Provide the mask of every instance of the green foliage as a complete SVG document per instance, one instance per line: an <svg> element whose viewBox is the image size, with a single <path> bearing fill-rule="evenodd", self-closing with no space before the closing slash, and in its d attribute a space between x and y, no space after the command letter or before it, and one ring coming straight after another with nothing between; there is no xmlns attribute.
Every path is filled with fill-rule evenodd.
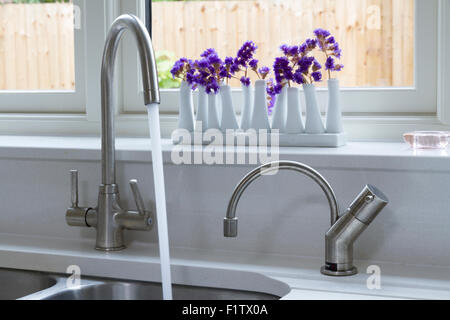
<svg viewBox="0 0 450 320"><path fill-rule="evenodd" d="M176 56L173 52L165 51L157 51L156 54L157 69L158 69L159 84L160 88L168 89L171 88L178 88L181 82L179 79L173 79L172 75L170 72L176 60Z"/></svg>

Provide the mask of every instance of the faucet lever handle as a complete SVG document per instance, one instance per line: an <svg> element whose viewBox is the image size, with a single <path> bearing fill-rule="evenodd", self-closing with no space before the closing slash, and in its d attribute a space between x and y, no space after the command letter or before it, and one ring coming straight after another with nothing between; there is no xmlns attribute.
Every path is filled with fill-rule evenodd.
<svg viewBox="0 0 450 320"><path fill-rule="evenodd" d="M137 209L140 215L144 215L145 213L145 208L143 199L139 190L138 183L136 179L132 179L129 183L133 194L134 199L136 203Z"/></svg>
<svg viewBox="0 0 450 320"><path fill-rule="evenodd" d="M78 206L78 170L70 170L70 180L71 200L71 207L73 208L77 208Z"/></svg>

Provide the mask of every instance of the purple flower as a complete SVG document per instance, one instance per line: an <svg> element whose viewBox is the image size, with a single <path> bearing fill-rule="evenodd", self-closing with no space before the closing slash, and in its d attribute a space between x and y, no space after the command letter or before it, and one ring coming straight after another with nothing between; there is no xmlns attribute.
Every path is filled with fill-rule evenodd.
<svg viewBox="0 0 450 320"><path fill-rule="evenodd" d="M340 59L341 58L341 54L342 50L340 48L338 43L337 42L333 44L330 48L332 50L333 50L332 56L333 54L336 58Z"/></svg>
<svg viewBox="0 0 450 320"><path fill-rule="evenodd" d="M325 65L326 70L334 70L335 66L335 62L333 58L333 56L332 58L331 56L327 58Z"/></svg>
<svg viewBox="0 0 450 320"><path fill-rule="evenodd" d="M317 47L317 43L318 43L316 39L307 39L305 43L306 43L307 48L311 50L315 49Z"/></svg>
<svg viewBox="0 0 450 320"><path fill-rule="evenodd" d="M289 46L285 44L284 44L280 46L280 50L286 55L290 54L289 53Z"/></svg>
<svg viewBox="0 0 450 320"><path fill-rule="evenodd" d="M313 69L312 67L313 71L314 72L315 72L319 71L322 67L320 63L315 59L314 58Z"/></svg>
<svg viewBox="0 0 450 320"><path fill-rule="evenodd" d="M209 67L209 63L207 59L200 59L202 60L198 60L194 63L199 67L197 68L207 68Z"/></svg>
<svg viewBox="0 0 450 320"><path fill-rule="evenodd" d="M290 62L288 58L286 57L279 57L275 59L275 61L273 67L274 72L276 81L278 84L282 84L286 81L292 80L293 75L292 72L292 67L290 66Z"/></svg>
<svg viewBox="0 0 450 320"><path fill-rule="evenodd" d="M212 65L218 65L222 64L222 61L217 54L212 54L207 57L208 62Z"/></svg>
<svg viewBox="0 0 450 320"><path fill-rule="evenodd" d="M298 84L303 84L305 83L305 79L303 73L298 70L294 73L293 80L294 82Z"/></svg>
<svg viewBox="0 0 450 320"><path fill-rule="evenodd" d="M332 36L326 39L326 43L330 44L334 44L336 42L334 37Z"/></svg>
<svg viewBox="0 0 450 320"><path fill-rule="evenodd" d="M239 65L234 63L233 66L232 64L230 70L231 74L234 74L240 70L240 69Z"/></svg>
<svg viewBox="0 0 450 320"><path fill-rule="evenodd" d="M260 62L256 59L252 59L249 63L249 65L252 69L256 69L258 66L258 62Z"/></svg>
<svg viewBox="0 0 450 320"><path fill-rule="evenodd" d="M306 43L303 43L299 48L299 53L303 55L305 55L307 52L308 47Z"/></svg>
<svg viewBox="0 0 450 320"><path fill-rule="evenodd" d="M301 58L298 63L298 70L300 73L307 74L315 59L314 57L305 56Z"/></svg>
<svg viewBox="0 0 450 320"><path fill-rule="evenodd" d="M270 96L274 96L280 94L282 90L283 86L279 84L274 83L273 79L271 78L267 83L267 88L266 90L268 95Z"/></svg>
<svg viewBox="0 0 450 320"><path fill-rule="evenodd" d="M314 34L315 34L317 38L326 38L332 34L329 31L319 28L315 30L314 29Z"/></svg>
<svg viewBox="0 0 450 320"><path fill-rule="evenodd" d="M193 83L195 83L197 85L205 87L207 83L206 78L207 80L207 74L205 77L205 74L200 72L196 74L195 73Z"/></svg>
<svg viewBox="0 0 450 320"><path fill-rule="evenodd" d="M316 29L314 32L317 38L318 43L320 50L324 52L327 58L325 65L325 69L328 70L329 76L331 78L331 71L341 71L344 65L336 64L334 59L340 59L342 54L342 50L340 49L339 44L331 34L329 31L322 29ZM312 71L317 71L316 69Z"/></svg>
<svg viewBox="0 0 450 320"><path fill-rule="evenodd" d="M215 66L211 65L209 65L207 69L208 69L209 73L213 75L216 73L216 69Z"/></svg>
<svg viewBox="0 0 450 320"><path fill-rule="evenodd" d="M176 61L173 67L170 71L173 77L174 78L178 76L182 71L184 67L184 64L179 60L180 61Z"/></svg>
<svg viewBox="0 0 450 320"><path fill-rule="evenodd" d="M240 81L243 85L247 87L250 86L250 78L244 76L242 77L241 77Z"/></svg>
<svg viewBox="0 0 450 320"><path fill-rule="evenodd" d="M298 52L301 56L305 56L316 48L318 44L318 41L314 39L307 39L305 42L298 47Z"/></svg>
<svg viewBox="0 0 450 320"><path fill-rule="evenodd" d="M260 75L263 78L261 79L265 79L270 72L270 68L266 67L261 67L258 71Z"/></svg>
<svg viewBox="0 0 450 320"><path fill-rule="evenodd" d="M217 55L217 53L215 49L211 48L208 48L210 49L206 49L200 56L203 58L206 58L210 56L211 55Z"/></svg>
<svg viewBox="0 0 450 320"><path fill-rule="evenodd" d="M223 64L220 68L219 75L222 78L231 78L231 74L230 74L227 69Z"/></svg>
<svg viewBox="0 0 450 320"><path fill-rule="evenodd" d="M272 78L268 81L267 85L267 89L266 89L268 96L268 107L267 105L268 110L268 114L271 115L276 101L277 95L281 93L283 87L279 84L275 84Z"/></svg>
<svg viewBox="0 0 450 320"><path fill-rule="evenodd" d="M191 74L195 72L195 69L194 64L191 60L184 58L182 58L175 62L175 63L173 67L170 71L174 79L175 78L179 78L185 81L187 78L188 74Z"/></svg>
<svg viewBox="0 0 450 320"><path fill-rule="evenodd" d="M224 61L224 63L226 66L230 66L231 67L233 65L234 61L235 60L231 57L226 57Z"/></svg>
<svg viewBox="0 0 450 320"><path fill-rule="evenodd" d="M337 72L341 71L344 67L344 65L342 64L338 64L336 65L335 66L334 71L338 71Z"/></svg>
<svg viewBox="0 0 450 320"><path fill-rule="evenodd" d="M270 68L268 67L262 67L259 69L259 73L264 74L266 74L270 72Z"/></svg>
<svg viewBox="0 0 450 320"><path fill-rule="evenodd" d="M320 72L313 72L311 75L315 82L320 82L322 79L322 73Z"/></svg>
<svg viewBox="0 0 450 320"><path fill-rule="evenodd" d="M211 80L206 86L206 93L208 94L215 93L215 94L219 91L219 87L218 83L214 80Z"/></svg>
<svg viewBox="0 0 450 320"><path fill-rule="evenodd" d="M231 57L226 57L223 64L220 67L219 77L223 79L230 79L235 72L235 70L233 67L234 63L234 59Z"/></svg>
<svg viewBox="0 0 450 320"><path fill-rule="evenodd" d="M299 47L297 46L293 46L289 48L289 55L294 56L298 54L299 52Z"/></svg>
<svg viewBox="0 0 450 320"><path fill-rule="evenodd" d="M281 46L280 49L284 54L286 56L294 56L298 55L300 49L299 46L289 46L285 44Z"/></svg>
<svg viewBox="0 0 450 320"><path fill-rule="evenodd" d="M254 55L258 47L256 45L253 41L246 41L243 45L238 51L237 56L237 63L242 66L246 67L249 61L253 59L253 55Z"/></svg>
<svg viewBox="0 0 450 320"><path fill-rule="evenodd" d="M187 72L186 76L186 80L191 86L192 84L193 89L195 89L196 79L195 74L195 70L193 69L188 72Z"/></svg>

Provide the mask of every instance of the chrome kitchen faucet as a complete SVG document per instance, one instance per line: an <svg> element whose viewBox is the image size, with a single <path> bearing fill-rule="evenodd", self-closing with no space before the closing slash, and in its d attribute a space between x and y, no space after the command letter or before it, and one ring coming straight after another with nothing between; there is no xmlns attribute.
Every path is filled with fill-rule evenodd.
<svg viewBox="0 0 450 320"><path fill-rule="evenodd" d="M331 227L325 235L325 264L321 269L322 274L333 276L347 276L357 274L357 269L353 264L353 243L374 219L383 208L387 205L389 201L385 195L375 187L371 185L367 185L343 214L339 217L339 210L335 193L325 178L312 168L302 163L287 161L279 161L263 165L253 170L242 179L236 187L229 202L226 216L224 219L224 237L237 237L238 231L238 219L236 216L236 211L237 205L243 193L250 184L262 175L265 175L277 170L292 170L308 176L318 184L326 195L330 209L331 221Z"/></svg>
<svg viewBox="0 0 450 320"><path fill-rule="evenodd" d="M145 210L143 201L136 180L131 180L130 184L138 211L127 211L119 206L119 191L116 182L115 149L114 118L113 91L114 65L119 42L127 29L136 39L141 65L144 90L144 99L145 105L160 103L157 71L154 53L150 37L143 23L136 17L132 15L122 15L115 20L108 34L104 50L101 73L102 111L102 183L100 187L98 198L98 206L94 208L84 208L78 207L78 173L75 169L71 171L71 188L72 204L66 213L66 219L69 226L92 227L97 228L96 249L106 251L112 251L124 249L123 230L148 230L152 228L153 222L153 213Z"/></svg>

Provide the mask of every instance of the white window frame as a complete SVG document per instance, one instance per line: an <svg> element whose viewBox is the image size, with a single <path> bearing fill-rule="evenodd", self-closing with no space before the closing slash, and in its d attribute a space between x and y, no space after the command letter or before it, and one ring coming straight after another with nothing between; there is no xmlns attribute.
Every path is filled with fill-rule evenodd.
<svg viewBox="0 0 450 320"><path fill-rule="evenodd" d="M415 56L417 62L426 61L432 64L416 63L415 88L397 88L343 89L344 125L351 138L355 140L400 140L401 133L412 130L450 130L450 90L445 90L450 84L444 75L450 73L450 65L445 58L450 56L450 6L446 0L416 0L416 23ZM77 112L69 112L58 103L53 104L57 95L45 97L40 96L30 100L29 110L21 113L5 113L8 105L0 94L0 103L5 109L0 109L0 134L23 134L98 135L101 129L100 122L100 66L104 42L106 35L113 20L122 12L132 13L144 18L145 10L144 2L140 0L77 0L83 9L82 50L77 49L77 54L81 54L84 65L84 104ZM148 136L147 116L144 111L137 53L134 41L126 36L118 56L116 79L117 93L117 134L131 136ZM163 136L169 137L177 124L178 99L177 90L161 90L162 103L161 108L161 125ZM322 106L326 105L326 89L319 89L319 100ZM240 97L240 90L234 90L234 98L238 108ZM37 101L42 109L33 107ZM364 109L360 108L361 101L365 103Z"/></svg>

